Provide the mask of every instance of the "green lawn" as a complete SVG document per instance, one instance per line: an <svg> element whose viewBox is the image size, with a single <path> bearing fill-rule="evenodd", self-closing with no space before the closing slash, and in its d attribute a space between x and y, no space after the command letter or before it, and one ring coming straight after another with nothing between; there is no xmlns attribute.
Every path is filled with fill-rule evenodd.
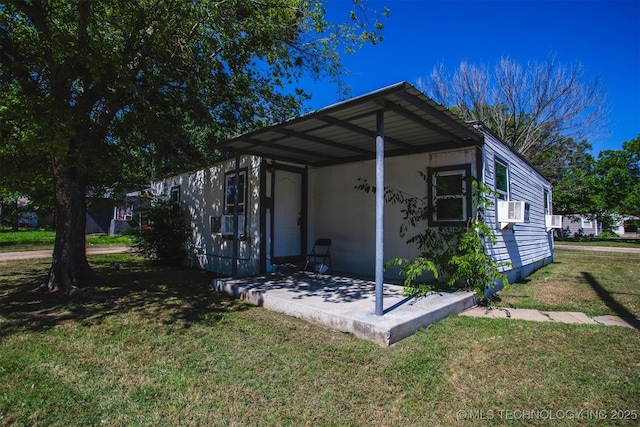
<svg viewBox="0 0 640 427"><path fill-rule="evenodd" d="M563 240L559 240L553 241L557 245L584 246L616 247L640 248L640 238L630 239L613 238L611 239L579 239Z"/></svg>
<svg viewBox="0 0 640 427"><path fill-rule="evenodd" d="M8 231L4 231L0 232L0 250L5 252L12 251L23 251L53 249L55 238L55 232L42 230L21 230L16 232ZM88 235L86 242L88 247L123 246L129 246L132 242L132 236L117 236L95 235Z"/></svg>
<svg viewBox="0 0 640 427"><path fill-rule="evenodd" d="M640 410L640 332L629 328L545 323L453 316L387 349L374 344L238 301L210 290L211 273L155 267L130 254L89 256L101 279L90 291L115 298L115 304L61 300L32 292L47 271L47 260L0 262L0 425L80 426L91 425L182 425L385 426L518 425L636 425ZM637 420L610 420L618 414ZM590 273L597 276L598 265L593 264ZM113 269L113 262L120 262L120 270ZM546 275L552 279L556 269Z"/></svg>
<svg viewBox="0 0 640 427"><path fill-rule="evenodd" d="M511 286L509 291L499 293L494 305L518 308L532 308L553 311L574 311L583 312L590 316L605 315L615 315L640 318L640 253L623 253L568 250L556 249L553 263L539 270L524 280Z"/></svg>

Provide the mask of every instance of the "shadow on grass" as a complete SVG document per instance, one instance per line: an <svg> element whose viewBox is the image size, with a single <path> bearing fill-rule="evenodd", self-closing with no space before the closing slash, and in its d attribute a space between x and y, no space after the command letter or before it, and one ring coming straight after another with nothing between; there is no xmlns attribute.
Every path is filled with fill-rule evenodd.
<svg viewBox="0 0 640 427"><path fill-rule="evenodd" d="M613 311L627 323L638 330L637 322L633 313L627 309L624 305L618 302L590 273L585 272L581 272L584 278L605 304L608 307Z"/></svg>
<svg viewBox="0 0 640 427"><path fill-rule="evenodd" d="M206 271L164 267L138 260L120 262L120 258L101 256L98 261L90 260L100 282L98 286L83 288L95 295L112 299L113 303L91 301L54 294L36 292L35 290L44 278L42 266L19 270L19 279L9 280L10 274L0 276L0 339L16 333L45 330L67 321L74 321L87 326L98 323L107 317L134 312L140 318L160 324L179 324L186 328L197 323L218 323L227 313L245 310L251 306L212 290L209 283L216 275ZM115 269L112 259L118 259L121 268Z"/></svg>

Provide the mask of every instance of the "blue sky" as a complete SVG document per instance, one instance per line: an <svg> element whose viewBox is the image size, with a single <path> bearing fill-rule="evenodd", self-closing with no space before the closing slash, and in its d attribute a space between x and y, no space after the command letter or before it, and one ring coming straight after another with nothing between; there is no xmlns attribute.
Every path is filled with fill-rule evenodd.
<svg viewBox="0 0 640 427"><path fill-rule="evenodd" d="M367 7L380 10L386 5L391 11L389 18L384 20L384 42L375 46L368 46L352 55L343 55L344 63L350 73L346 80L355 97L401 81L414 84L419 77L427 77L436 65L443 63L448 71L453 71L462 61L493 66L500 57L506 56L524 64L529 61L544 61L553 53L559 63L568 64L582 62L586 75L593 77L599 76L608 95L609 119L609 134L601 140L591 142L594 156L603 149L620 149L623 142L634 138L640 134L640 0L605 1L585 0L473 1L369 0ZM340 101L335 89L327 82L317 82L310 89L314 97L306 106L314 110ZM350 7L350 0L329 0L330 17L337 16L341 20Z"/></svg>

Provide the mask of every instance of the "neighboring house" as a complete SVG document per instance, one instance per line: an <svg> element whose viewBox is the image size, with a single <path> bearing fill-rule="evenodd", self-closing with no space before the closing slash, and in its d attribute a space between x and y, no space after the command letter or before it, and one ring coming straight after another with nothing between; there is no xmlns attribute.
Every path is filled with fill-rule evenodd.
<svg viewBox="0 0 640 427"><path fill-rule="evenodd" d="M88 234L109 234L109 228L113 212L114 203L113 199L106 198L96 198L92 199L88 207L87 206L85 233Z"/></svg>
<svg viewBox="0 0 640 427"><path fill-rule="evenodd" d="M613 227L612 231L619 236L628 237L637 237L640 232L638 225L640 222L640 218L633 216L627 216L620 219L617 224Z"/></svg>
<svg viewBox="0 0 640 427"><path fill-rule="evenodd" d="M142 206L149 202L150 188L143 189L145 190L126 193L125 198L114 204L109 228L109 235L121 234L126 230L133 228L142 229L142 218L141 216Z"/></svg>
<svg viewBox="0 0 640 427"><path fill-rule="evenodd" d="M86 234L110 234L108 235L120 234L129 228L140 228L140 208L143 201L141 197L142 192L123 193L116 200L109 191L102 198L94 196L90 202L87 210L86 219Z"/></svg>
<svg viewBox="0 0 640 427"><path fill-rule="evenodd" d="M133 214L139 214L138 210L141 203L138 193L128 193L124 201L115 202L108 193L101 197L90 193L91 199L88 198L88 203L86 215L85 234L120 234L123 230L133 227L139 227L139 217ZM51 213L40 218L35 212L20 213L19 226L24 227L55 227L55 215Z"/></svg>
<svg viewBox="0 0 640 427"><path fill-rule="evenodd" d="M562 217L562 233L567 237L597 237L602 231L601 225L596 218L592 219L585 216L577 215L566 215Z"/></svg>
<svg viewBox="0 0 640 427"><path fill-rule="evenodd" d="M589 216L576 215L566 215L562 217L562 230L558 232L565 238L578 237L598 237L603 231L602 223L596 218L590 220ZM611 231L621 237L636 237L638 234L637 229L637 225L639 218L632 216L620 217L615 224L611 227Z"/></svg>
<svg viewBox="0 0 640 427"><path fill-rule="evenodd" d="M497 233L497 244L486 249L499 261L510 261L514 267L506 272L511 283L553 260L553 243L551 232L551 185L523 159L512 151L480 123L467 124L407 83L402 83L216 144L218 150L234 153L235 157L196 171L167 178L154 184L156 193L172 197L188 209L192 217L194 258L200 267L225 274L252 275L270 272L273 264L303 260L316 238L332 238L331 253L334 271L370 276L382 269L375 255L381 250L385 261L397 257L411 258L417 255L416 248L398 234L403 215L401 206L384 204L384 212L376 212L376 196L354 188L364 179L374 185L377 176L384 177L384 184L418 196L429 194L434 210L428 221L428 227L463 226L476 209L470 196L471 187L466 177L479 177L498 194L497 203L486 211L484 217ZM387 279L398 279L397 270L387 269L384 274ZM376 239L376 230L383 230L383 241ZM430 171L427 183L418 173L425 172Z"/></svg>

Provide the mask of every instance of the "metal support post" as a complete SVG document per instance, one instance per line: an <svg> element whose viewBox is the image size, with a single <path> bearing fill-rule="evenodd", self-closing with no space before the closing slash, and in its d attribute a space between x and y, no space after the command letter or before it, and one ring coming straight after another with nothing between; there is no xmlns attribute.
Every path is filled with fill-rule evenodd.
<svg viewBox="0 0 640 427"><path fill-rule="evenodd" d="M384 174L384 115L383 111L379 111L376 116L376 213L376 236L375 279L375 292L376 296L375 301L375 313L378 317L383 315L383 279L384 257L384 187L385 183Z"/></svg>

